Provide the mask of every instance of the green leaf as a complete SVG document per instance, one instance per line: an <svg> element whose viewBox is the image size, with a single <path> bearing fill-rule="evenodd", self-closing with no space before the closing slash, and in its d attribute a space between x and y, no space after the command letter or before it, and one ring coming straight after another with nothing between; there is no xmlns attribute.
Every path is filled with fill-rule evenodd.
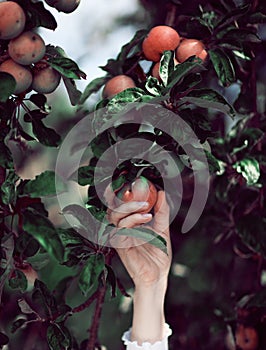
<svg viewBox="0 0 266 350"><path fill-rule="evenodd" d="M18 289L22 291L23 293L27 288L28 283L26 277L22 271L15 269L17 270L14 270L10 279L9 280L9 286L13 289Z"/></svg>
<svg viewBox="0 0 266 350"><path fill-rule="evenodd" d="M8 73L4 72L0 72L0 102L6 102L12 93L14 93L16 86L16 81L13 76Z"/></svg>
<svg viewBox="0 0 266 350"><path fill-rule="evenodd" d="M56 175L54 171L50 171L48 170L36 176L34 180L28 180L24 186L23 189L23 194L29 194L32 198L36 198L44 196L54 195L59 192L62 192L66 190L66 186L63 181L58 176L56 180Z"/></svg>
<svg viewBox="0 0 266 350"><path fill-rule="evenodd" d="M132 53L132 49L136 46L140 46L142 44L142 40L144 39L147 34L147 29L141 29L136 32L134 36L130 41L130 42L122 46L121 50L117 57L117 60L121 62L124 62L127 57Z"/></svg>
<svg viewBox="0 0 266 350"><path fill-rule="evenodd" d="M208 51L211 60L218 77L223 85L225 86L229 86L231 84L236 81L235 72L233 65L228 55L222 50L218 48L214 49L212 49Z"/></svg>
<svg viewBox="0 0 266 350"><path fill-rule="evenodd" d="M194 90L193 90L184 97L179 99L180 104L189 102L190 103L203 108L211 108L216 109L228 115L232 118L234 118L235 114L235 112L232 106L225 100L223 96L218 93L217 91L210 89L196 89Z"/></svg>
<svg viewBox="0 0 266 350"><path fill-rule="evenodd" d="M245 308L265 308L266 306L266 288L263 288L256 293L249 299L245 305Z"/></svg>
<svg viewBox="0 0 266 350"><path fill-rule="evenodd" d="M1 190L0 191L3 203L8 205L14 202L16 198L16 183L19 178L19 177L15 172L14 170L10 170L6 178L6 179L1 186Z"/></svg>
<svg viewBox="0 0 266 350"><path fill-rule="evenodd" d="M19 237L16 240L15 246L15 250L17 254L21 254L27 257L30 257L36 254L40 247L39 244L35 238L25 232L21 233L20 233Z"/></svg>
<svg viewBox="0 0 266 350"><path fill-rule="evenodd" d="M220 162L218 160L212 153L205 150L205 154L208 162L209 168L210 173L213 174L220 171Z"/></svg>
<svg viewBox="0 0 266 350"><path fill-rule="evenodd" d="M1 332L0 333L0 346L2 347L4 345L8 344L9 340L8 336Z"/></svg>
<svg viewBox="0 0 266 350"><path fill-rule="evenodd" d="M5 168L9 169L13 168L13 159L12 154L8 147L7 147L3 141L1 142L0 143L0 166L2 166Z"/></svg>
<svg viewBox="0 0 266 350"><path fill-rule="evenodd" d="M47 317L51 317L57 313L57 303L55 298L49 290L45 283L39 280L35 280L34 286L34 290L32 296L32 300L37 304L42 307Z"/></svg>
<svg viewBox="0 0 266 350"><path fill-rule="evenodd" d="M77 204L72 204L63 208L63 213L66 214L71 214L74 218L78 220L81 226L85 229L90 232L90 229L95 226L93 226L93 220L92 216L88 210L81 206ZM91 232L94 234L95 236L95 232Z"/></svg>
<svg viewBox="0 0 266 350"><path fill-rule="evenodd" d="M111 289L111 297L114 298L116 297L116 277L113 269L111 265L106 264L105 266L107 271L107 275L106 280L110 285Z"/></svg>
<svg viewBox="0 0 266 350"><path fill-rule="evenodd" d="M233 168L245 178L247 182L247 185L251 186L256 184L258 181L260 177L260 169L259 162L254 158L246 158L236 162L233 166Z"/></svg>
<svg viewBox="0 0 266 350"><path fill-rule="evenodd" d="M161 56L160 65L159 74L164 86L166 86L168 82L168 77L173 73L174 69L174 51L164 51L162 58Z"/></svg>
<svg viewBox="0 0 266 350"><path fill-rule="evenodd" d="M69 332L66 327L65 327L61 324L55 323L48 325L47 332L47 339L49 346L50 350L71 350L71 336Z"/></svg>
<svg viewBox="0 0 266 350"><path fill-rule="evenodd" d="M125 107L128 107L128 104L132 102L138 102L144 96L142 95L146 95L146 92L139 88L135 87L133 88L129 88L117 94L108 102L107 107L109 113L113 113L115 114L124 111Z"/></svg>
<svg viewBox="0 0 266 350"><path fill-rule="evenodd" d="M151 95L156 96L160 96L161 94L161 89L162 89L157 79L158 78L152 77L154 76L149 76L145 84L145 88Z"/></svg>
<svg viewBox="0 0 266 350"><path fill-rule="evenodd" d="M22 8L26 11L28 15L27 22L28 29L31 29L40 26L44 27L48 29L55 30L57 26L56 20L55 19L51 12L45 9L44 5L41 1L33 2L29 0L18 0L17 2L21 4Z"/></svg>
<svg viewBox="0 0 266 350"><path fill-rule="evenodd" d="M164 238L159 235L153 231L149 229L141 227L142 228L123 228L116 231L116 234L119 235L137 238L154 246L158 248L167 254L167 244Z"/></svg>
<svg viewBox="0 0 266 350"><path fill-rule="evenodd" d="M38 107L44 110L46 109L46 107L47 99L45 95L38 93L34 94L31 94L29 98L30 101Z"/></svg>
<svg viewBox="0 0 266 350"><path fill-rule="evenodd" d="M82 186L91 185L93 184L94 179L94 175L95 167L93 166L83 166L78 169L78 184Z"/></svg>
<svg viewBox="0 0 266 350"><path fill-rule="evenodd" d="M71 79L77 79L86 78L86 74L79 69L78 65L74 61L69 58L65 57L54 57L49 59L47 62L50 66L56 70L64 76Z"/></svg>
<svg viewBox="0 0 266 350"><path fill-rule="evenodd" d="M188 60L175 66L175 68L173 72L168 76L168 82L166 87L164 88L163 93L164 94L168 93L170 89L174 87L177 84L181 82L183 78L189 74L194 73L198 73L206 69L201 65L201 60L197 58L189 58Z"/></svg>
<svg viewBox="0 0 266 350"><path fill-rule="evenodd" d="M79 286L84 295L88 295L89 292L93 286L97 283L99 275L100 275L104 268L105 264L104 254L98 253L90 255L86 263L81 272L79 280Z"/></svg>
<svg viewBox="0 0 266 350"><path fill-rule="evenodd" d="M54 147L58 147L61 142L61 139L60 135L58 135L54 129L46 127L41 120L35 119L36 120L32 120L32 126L33 132L36 137L39 141L41 143L45 145L46 146Z"/></svg>
<svg viewBox="0 0 266 350"><path fill-rule="evenodd" d="M67 91L70 101L72 105L73 106L77 105L79 101L81 94L81 93L77 88L74 80L66 77L63 77L63 81Z"/></svg>
<svg viewBox="0 0 266 350"><path fill-rule="evenodd" d="M35 313L35 312L27 302L25 299L19 299L18 301L18 305L22 313L26 314L30 314Z"/></svg>
<svg viewBox="0 0 266 350"><path fill-rule="evenodd" d="M79 104L83 104L90 96L92 93L96 92L107 82L109 78L106 76L98 78L97 78L91 81L86 87L80 98L79 103Z"/></svg>
<svg viewBox="0 0 266 350"><path fill-rule="evenodd" d="M266 258L266 239L265 235L266 227L266 223L265 218L263 218L258 214L249 214L239 219L236 225L237 231L243 242L244 243L255 251L262 254Z"/></svg>
<svg viewBox="0 0 266 350"><path fill-rule="evenodd" d="M43 248L50 254L54 256L58 261L62 261L64 253L63 250L63 246L57 232L55 228L48 218L44 216L37 211L33 209L28 209L23 212L23 229L28 233L35 237Z"/></svg>

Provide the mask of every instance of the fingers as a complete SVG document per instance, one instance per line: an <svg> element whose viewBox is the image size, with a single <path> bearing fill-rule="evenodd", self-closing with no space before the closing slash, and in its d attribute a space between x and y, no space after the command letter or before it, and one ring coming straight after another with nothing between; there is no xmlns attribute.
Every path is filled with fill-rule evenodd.
<svg viewBox="0 0 266 350"><path fill-rule="evenodd" d="M133 213L140 212L146 208L147 208L148 204L147 202L137 202L133 201L131 202L125 203L116 208L111 210L109 208L107 211L107 215L108 221L116 226L119 226L120 221L126 218L132 214Z"/></svg>
<svg viewBox="0 0 266 350"><path fill-rule="evenodd" d="M154 218L154 222L153 226L154 228L157 232L161 232L168 233L169 231L169 219L170 209L168 204L166 200L165 192L163 191L159 191L157 201L154 208L154 214L155 212Z"/></svg>
<svg viewBox="0 0 266 350"><path fill-rule="evenodd" d="M152 220L152 214L147 213L143 214L139 213L137 213L126 217L120 220L118 224L118 228L132 228L139 225L147 223Z"/></svg>

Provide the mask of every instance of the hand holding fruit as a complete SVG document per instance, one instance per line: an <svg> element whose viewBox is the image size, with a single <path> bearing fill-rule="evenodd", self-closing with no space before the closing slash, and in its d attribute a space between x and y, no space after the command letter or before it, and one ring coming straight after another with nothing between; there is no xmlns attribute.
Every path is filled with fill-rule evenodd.
<svg viewBox="0 0 266 350"><path fill-rule="evenodd" d="M105 197L109 207L108 212L108 220L118 228L133 228L143 224L151 223L147 226L163 237L167 243L168 254L166 254L156 247L148 243L144 243L137 239L132 237L127 237L115 236L115 244L120 247L116 249L123 263L134 282L136 287L145 285L150 286L162 282L165 286L171 263L171 247L169 231L169 207L166 200L164 191L155 192L157 196L154 208L154 217L147 211L150 206L148 202L138 201L134 199L116 207L117 200L109 185L105 192ZM148 194L144 193L145 197Z"/></svg>

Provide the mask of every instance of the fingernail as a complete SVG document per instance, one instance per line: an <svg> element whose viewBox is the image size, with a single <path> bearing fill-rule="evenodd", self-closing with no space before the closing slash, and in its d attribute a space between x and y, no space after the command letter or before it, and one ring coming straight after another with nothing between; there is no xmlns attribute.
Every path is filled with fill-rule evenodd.
<svg viewBox="0 0 266 350"><path fill-rule="evenodd" d="M149 218L153 215L149 213L144 213L143 212L142 217L147 218Z"/></svg>
<svg viewBox="0 0 266 350"><path fill-rule="evenodd" d="M148 202L139 202L139 203L141 206L142 207L148 207Z"/></svg>

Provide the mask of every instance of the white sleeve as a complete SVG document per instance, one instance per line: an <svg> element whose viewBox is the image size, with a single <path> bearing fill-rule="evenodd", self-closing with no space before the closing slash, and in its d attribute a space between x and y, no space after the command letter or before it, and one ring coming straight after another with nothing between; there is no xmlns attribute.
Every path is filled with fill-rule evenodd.
<svg viewBox="0 0 266 350"><path fill-rule="evenodd" d="M123 334L122 339L123 340L125 345L126 345L126 350L168 350L168 337L172 334L172 330L170 328L168 324L165 324L164 338L160 341L155 342L157 343L151 344L145 341L142 345L138 345L136 341L133 342L129 339L131 339L131 329L127 331Z"/></svg>

